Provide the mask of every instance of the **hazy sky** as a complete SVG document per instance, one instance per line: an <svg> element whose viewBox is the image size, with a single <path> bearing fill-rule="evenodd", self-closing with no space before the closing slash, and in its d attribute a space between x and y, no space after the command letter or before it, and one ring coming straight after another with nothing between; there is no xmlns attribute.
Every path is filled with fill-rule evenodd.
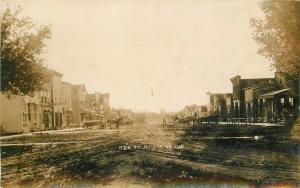
<svg viewBox="0 0 300 188"><path fill-rule="evenodd" d="M89 92L109 92L111 96L111 106L116 107L125 107L139 110L158 111L163 108L167 111L178 110L189 104L206 104L208 100L207 91L216 92L232 92L232 85L229 79L237 74L243 77L269 77L273 75L268 61L256 53L257 46L251 37L252 29L249 23L250 18L260 16L261 12L255 1L241 0L151 0L88 0L68 0L14 1L10 0L9 3L12 8L17 4L24 8L23 14L31 17L42 24L52 24L52 38L49 42L47 56L49 66L64 74L63 80L73 83L85 83ZM152 87L154 96L151 95Z"/></svg>

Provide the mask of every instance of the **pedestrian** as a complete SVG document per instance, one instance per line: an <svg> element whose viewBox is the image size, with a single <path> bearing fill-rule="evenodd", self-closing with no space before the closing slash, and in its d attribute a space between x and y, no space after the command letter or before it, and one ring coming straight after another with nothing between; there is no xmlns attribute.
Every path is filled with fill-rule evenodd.
<svg viewBox="0 0 300 188"><path fill-rule="evenodd" d="M166 120L167 119L163 118L163 126L166 126L167 124Z"/></svg>

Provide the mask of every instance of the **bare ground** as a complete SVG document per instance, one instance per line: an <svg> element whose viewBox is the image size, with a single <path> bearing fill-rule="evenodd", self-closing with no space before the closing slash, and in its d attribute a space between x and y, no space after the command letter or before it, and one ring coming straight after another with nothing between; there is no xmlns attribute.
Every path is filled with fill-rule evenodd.
<svg viewBox="0 0 300 188"><path fill-rule="evenodd" d="M192 134L188 134L182 129L164 129L156 124L131 125L115 129L94 129L27 136L3 139L1 141L1 147L2 187L9 187L95 187L158 187L200 185L211 187L216 187L224 185L231 187L252 187L284 185L293 187L300 186L300 166L299 143L292 142L285 140L278 141L268 140L255 140L251 138L215 138L196 136Z"/></svg>

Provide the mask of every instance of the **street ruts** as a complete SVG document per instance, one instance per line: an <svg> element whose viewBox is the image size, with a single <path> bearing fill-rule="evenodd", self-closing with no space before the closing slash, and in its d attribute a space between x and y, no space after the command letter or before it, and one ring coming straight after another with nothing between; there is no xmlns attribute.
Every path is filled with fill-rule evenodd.
<svg viewBox="0 0 300 188"><path fill-rule="evenodd" d="M213 178L215 182L220 182L225 185L256 185L275 185L279 183L295 186L299 185L300 173L299 144L287 141L256 140L251 137L232 138L228 137L199 137L196 129L192 133L182 128L163 128L157 123L147 124L135 124L131 126L122 126L118 129L86 129L79 131L74 131L18 137L13 137L6 139L1 139L2 165L2 175L3 187L12 187L18 185L25 185L30 187L73 186L77 185L86 186L116 186L124 183L128 185L154 186L178 182L186 184L192 182L203 185ZM28 145L21 145L28 142Z"/></svg>

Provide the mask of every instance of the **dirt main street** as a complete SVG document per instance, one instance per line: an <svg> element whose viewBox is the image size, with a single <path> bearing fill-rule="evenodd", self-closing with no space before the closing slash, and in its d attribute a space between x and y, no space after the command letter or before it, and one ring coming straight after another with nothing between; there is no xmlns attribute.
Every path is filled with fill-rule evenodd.
<svg viewBox="0 0 300 188"><path fill-rule="evenodd" d="M294 187L300 185L300 169L299 144L287 141L273 141L260 139L256 140L250 137L225 138L196 137L188 134L181 128L165 129L154 123L138 124L130 126L123 126L119 129L87 129L75 131L53 132L46 134L37 134L24 136L1 138L1 161L2 171L1 175L3 187L25 186L30 187L71 187L75 186L84 187L120 187L164 187L201 185L211 187L226 185L233 187L252 187L284 185Z"/></svg>

